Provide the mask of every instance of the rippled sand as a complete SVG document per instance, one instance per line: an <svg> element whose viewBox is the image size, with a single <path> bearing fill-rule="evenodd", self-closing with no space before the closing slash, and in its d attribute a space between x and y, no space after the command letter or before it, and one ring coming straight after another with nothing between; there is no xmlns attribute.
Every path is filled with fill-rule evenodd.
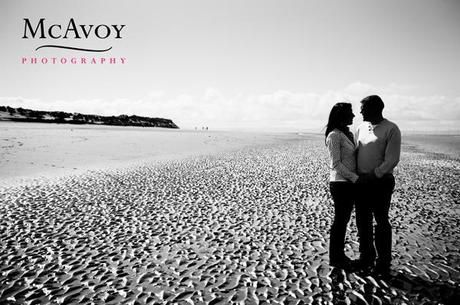
<svg viewBox="0 0 460 305"><path fill-rule="evenodd" d="M452 300L459 293L460 263L459 199L460 164L457 160L405 150L396 177L397 182L391 214L394 231L394 261L392 277L383 279L360 273L349 273L329 267L327 248L333 209L328 187L328 158L322 137L305 137L271 144L242 148L237 151L216 153L211 155L108 171L100 171L0 188L0 304L326 304L435 304ZM348 254L356 259L358 242L353 218L349 233Z"/></svg>

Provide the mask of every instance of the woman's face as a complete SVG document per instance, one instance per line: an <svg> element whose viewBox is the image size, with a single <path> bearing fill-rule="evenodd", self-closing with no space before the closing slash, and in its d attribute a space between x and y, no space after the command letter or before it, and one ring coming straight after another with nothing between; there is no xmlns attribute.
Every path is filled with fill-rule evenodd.
<svg viewBox="0 0 460 305"><path fill-rule="evenodd" d="M353 123L353 119L355 116L353 113L351 108L347 110L345 115L344 118L344 122L346 126L354 124Z"/></svg>

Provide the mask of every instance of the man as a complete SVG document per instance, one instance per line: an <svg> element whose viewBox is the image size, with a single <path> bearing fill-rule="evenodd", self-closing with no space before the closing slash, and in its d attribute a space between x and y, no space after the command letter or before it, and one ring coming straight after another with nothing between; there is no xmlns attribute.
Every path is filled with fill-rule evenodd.
<svg viewBox="0 0 460 305"><path fill-rule="evenodd" d="M358 127L356 135L358 148L357 159L357 170L359 175L358 184L358 194L356 202L356 214L360 245L360 257L359 261L360 267L366 269L375 267L374 272L378 274L385 275L389 273L391 264L392 230L388 216L392 194L395 184L393 170L400 160L401 134L397 125L384 118L382 114L384 104L381 98L375 94L361 100L361 112L364 122ZM374 239L373 218L376 223Z"/></svg>

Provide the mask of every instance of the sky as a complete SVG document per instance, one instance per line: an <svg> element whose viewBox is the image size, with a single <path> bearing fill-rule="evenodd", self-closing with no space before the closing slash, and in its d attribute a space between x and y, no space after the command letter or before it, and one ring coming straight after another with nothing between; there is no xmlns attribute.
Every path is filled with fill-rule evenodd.
<svg viewBox="0 0 460 305"><path fill-rule="evenodd" d="M277 0L196 0L133 1L3 0L0 4L0 105L45 110L55 110L106 115L130 114L169 118L182 128L207 127L211 129L269 130L322 132L331 108L336 102L351 102L356 116L353 128L362 121L359 111L359 101L367 95L379 94L385 102L384 116L398 124L403 131L460 132L460 0L394 0L380 1L358 0L341 1ZM86 39L23 39L25 17L35 24L45 17L45 25L60 24L65 29L71 17L78 24L125 24L121 39L90 37ZM126 58L126 64L38 64L22 63L23 58L54 58ZM89 52L51 48L35 49L43 44L54 44L85 48L113 48L106 52Z"/></svg>

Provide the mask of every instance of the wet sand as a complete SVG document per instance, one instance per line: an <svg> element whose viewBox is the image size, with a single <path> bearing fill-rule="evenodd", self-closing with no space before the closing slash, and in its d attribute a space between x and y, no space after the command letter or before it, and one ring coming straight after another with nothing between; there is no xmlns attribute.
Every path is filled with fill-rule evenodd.
<svg viewBox="0 0 460 305"><path fill-rule="evenodd" d="M137 166L144 163L160 163L164 161L178 160L188 157L212 154L224 151L230 151L253 145L258 145L266 143L276 143L280 137L286 138L296 136L276 133L227 132L219 131L185 130L158 128L57 124L4 122L0 121L0 185L8 183L22 183L39 178L51 178L73 174L80 174L94 170L109 170L113 168L117 168Z"/></svg>
<svg viewBox="0 0 460 305"><path fill-rule="evenodd" d="M328 187L328 158L322 136L304 135L282 137L229 150L224 149L160 162L146 162L127 167L115 167L53 178L40 178L17 185L0 187L0 303L5 304L326 304L445 304L459 292L460 268L459 196L460 162L442 155L421 153L405 145L401 163L396 173L396 187L391 213L394 235L394 257L392 277L380 278L367 274L345 272L328 266L328 238L333 212ZM354 218L348 232L347 253L355 259L359 253Z"/></svg>

